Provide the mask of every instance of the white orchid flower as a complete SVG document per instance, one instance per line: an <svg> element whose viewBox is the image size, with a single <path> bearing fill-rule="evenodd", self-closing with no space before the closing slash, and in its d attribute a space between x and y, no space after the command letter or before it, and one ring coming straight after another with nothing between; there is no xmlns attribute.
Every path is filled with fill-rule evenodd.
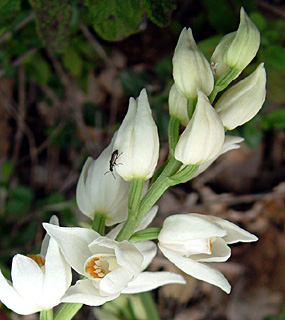
<svg viewBox="0 0 285 320"><path fill-rule="evenodd" d="M70 285L72 276L70 267L64 258L55 240L46 235L42 243L41 251L39 255L32 255L26 256L19 254L13 257L11 274L12 282L7 281L0 270L0 299L2 303L15 312L22 315L28 315L40 311L50 309L59 304L62 297ZM57 218L53 217L50 221L58 224Z"/></svg>
<svg viewBox="0 0 285 320"><path fill-rule="evenodd" d="M180 269L186 273L200 280L202 280L217 286L229 294L231 287L226 278L216 269L204 263L207 262L220 262L225 261L231 256L231 251L227 244L239 242L250 242L259 240L256 236L244 230L232 223L226 220L217 217L192 213L193 214L180 214L171 216L165 219L162 229L158 237L159 242L158 245L162 253Z"/></svg>
<svg viewBox="0 0 285 320"><path fill-rule="evenodd" d="M63 302L73 302L82 303L92 306L98 306L116 298L122 293L136 293L151 290L165 284L172 283L185 283L183 277L177 274L169 272L142 272L150 263L155 255L157 250L155 244L150 241L145 241L134 244L124 241L120 242L101 236L92 229L59 227L49 224L44 224L44 227L52 238L56 240L64 255L74 270L85 277L86 279L77 281L75 285L70 288L62 299Z"/></svg>
<svg viewBox="0 0 285 320"><path fill-rule="evenodd" d="M202 91L198 90L198 101L193 115L179 139L175 149L175 158L186 165L201 164L214 158L220 151L223 145L225 137L224 128L222 123L217 113L211 105L206 95Z"/></svg>
<svg viewBox="0 0 285 320"><path fill-rule="evenodd" d="M105 224L108 226L116 224L126 220L128 212L128 192L130 183L121 178L118 174L112 172L108 172L110 164L110 160L114 150L114 141L116 133L110 144L95 161L90 156L86 161L84 165L77 185L76 198L78 206L81 212L87 216L93 219L95 214L98 213L106 216Z"/></svg>
<svg viewBox="0 0 285 320"><path fill-rule="evenodd" d="M120 157L120 161L121 165L116 166L116 172L125 180L141 179L146 180L152 177L159 157L159 138L156 124L153 119L146 91L144 88L137 99L130 98L128 111L119 129L114 142L114 150L118 150Z"/></svg>
<svg viewBox="0 0 285 320"><path fill-rule="evenodd" d="M177 44L175 50L173 58L173 76L177 89L188 99L193 99L197 98L197 89L202 90L206 95L210 94L213 88L214 84L214 79L212 71L209 63L201 51L198 47L193 37L191 28L184 28L181 33Z"/></svg>

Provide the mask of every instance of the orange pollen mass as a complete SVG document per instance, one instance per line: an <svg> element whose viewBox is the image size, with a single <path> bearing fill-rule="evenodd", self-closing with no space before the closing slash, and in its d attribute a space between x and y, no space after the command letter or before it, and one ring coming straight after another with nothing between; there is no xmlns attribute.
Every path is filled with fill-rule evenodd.
<svg viewBox="0 0 285 320"><path fill-rule="evenodd" d="M40 255L28 254L27 256L32 259L41 267L43 267L45 264L45 259L41 256Z"/></svg>
<svg viewBox="0 0 285 320"><path fill-rule="evenodd" d="M86 263L85 268L85 272L87 273L94 278L102 278L106 275L104 270L102 266L98 263L97 264L97 260L99 263L100 258L98 257L93 257Z"/></svg>

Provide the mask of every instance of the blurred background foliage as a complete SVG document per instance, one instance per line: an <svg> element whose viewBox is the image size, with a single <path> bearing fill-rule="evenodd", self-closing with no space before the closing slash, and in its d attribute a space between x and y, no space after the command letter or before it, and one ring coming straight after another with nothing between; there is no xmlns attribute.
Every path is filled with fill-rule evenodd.
<svg viewBox="0 0 285 320"><path fill-rule="evenodd" d="M49 220L52 214L60 215L62 225L75 225L84 219L78 213L74 197L77 180L83 163L88 155L96 157L109 142L114 131L119 125L126 111L129 96L137 96L143 87L147 88L163 144L166 140L168 119L167 103L169 90L172 83L172 56L181 28L191 26L195 39L208 59L222 36L237 29L239 21L239 10L242 5L261 32L261 45L257 56L243 74L244 77L254 70L260 62L264 61L267 73L267 96L265 104L258 116L232 133L245 137L246 142L252 149L269 140L273 133L285 129L285 53L284 49L285 37L284 7L281 2L226 0L185 1L181 0L60 0L0 0L0 224L0 267L7 278L11 275L8 267L14 254L19 253L38 252L43 233L40 223Z"/></svg>

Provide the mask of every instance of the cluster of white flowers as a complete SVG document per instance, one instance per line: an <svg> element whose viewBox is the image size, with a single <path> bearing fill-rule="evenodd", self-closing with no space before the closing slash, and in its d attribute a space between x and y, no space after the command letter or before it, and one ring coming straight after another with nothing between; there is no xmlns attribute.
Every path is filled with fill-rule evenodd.
<svg viewBox="0 0 285 320"><path fill-rule="evenodd" d="M149 104L146 89L142 90L137 100L130 98L127 115L109 145L95 161L89 157L84 165L78 182L76 194L77 203L81 212L93 220L93 229L74 227L59 227L54 218L50 223L43 223L47 233L40 256L27 256L15 255L12 265L12 283L7 281L0 272L0 300L9 308L20 314L27 314L52 308L61 302L80 303L92 306L98 306L116 298L122 293L135 293L147 291L169 283L186 284L182 275L170 272L152 272L144 271L154 258L158 247L165 257L187 274L217 286L226 292L230 293L230 284L220 272L206 263L226 261L232 252L227 244L256 241L257 237L229 222L220 218L196 213L176 214L166 218L161 228L147 228L159 209L154 204L168 187L189 180L201 173L220 155L238 147L243 138L225 135L225 129L232 129L250 120L259 110L264 102L266 77L263 63L253 73L224 92L213 107L214 96L235 79L254 57L259 47L259 32L242 8L239 29L223 38L211 57L212 67L195 43L191 29L183 29L173 56L173 72L174 82L169 95L170 120L186 126L179 136L179 124L176 130L169 130L173 144L167 163L154 175L159 155L159 139L158 132ZM71 286L71 268L83 277ZM108 234L103 233L105 226L115 226ZM147 180L154 178L149 187ZM157 244L152 239L159 240Z"/></svg>

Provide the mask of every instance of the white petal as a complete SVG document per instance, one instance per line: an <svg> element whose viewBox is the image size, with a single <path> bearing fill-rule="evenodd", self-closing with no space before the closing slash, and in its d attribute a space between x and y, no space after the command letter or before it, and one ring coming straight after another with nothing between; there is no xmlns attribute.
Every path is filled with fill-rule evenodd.
<svg viewBox="0 0 285 320"><path fill-rule="evenodd" d="M47 307L51 308L55 306L60 303L60 300L70 285L72 280L71 269L60 251L59 247L55 240L51 238L47 253L45 267L45 274L43 288L43 292L45 296L45 303Z"/></svg>
<svg viewBox="0 0 285 320"><path fill-rule="evenodd" d="M47 234L46 234L42 242L40 254L41 255L44 257L46 256L47 250L49 243L50 236ZM55 225L59 225L59 221L57 217L58 216L53 215L50 220L49 223Z"/></svg>
<svg viewBox="0 0 285 320"><path fill-rule="evenodd" d="M118 242L116 249L115 247L115 252L118 264L125 268L127 270L131 273L136 276L141 270L142 263L144 258L141 252L132 244L126 241L121 241L123 242Z"/></svg>
<svg viewBox="0 0 285 320"><path fill-rule="evenodd" d="M144 259L142 264L141 267L141 271L145 269L151 263L157 252L157 248L154 242L150 241L141 241L139 242L134 244L143 255Z"/></svg>
<svg viewBox="0 0 285 320"><path fill-rule="evenodd" d="M83 267L85 262L92 254L88 248L89 243L100 236L100 235L91 229L83 228L74 228L60 227L45 223L44 222L43 226L47 231L50 236L57 242L64 255L65 258L72 267L75 270L79 273L85 275Z"/></svg>
<svg viewBox="0 0 285 320"><path fill-rule="evenodd" d="M222 238L229 244L240 242L253 242L258 240L258 238L254 235L245 230L230 222L221 218L213 216L210 216L211 219L222 227L227 230L227 235Z"/></svg>
<svg viewBox="0 0 285 320"><path fill-rule="evenodd" d="M196 261L189 258L183 257L178 254L174 252L164 248L159 245L159 247L163 254L180 269L186 273L186 274L190 275L195 278L205 281L219 287L227 293L231 292L230 291L230 285L225 277L218 270L207 265Z"/></svg>
<svg viewBox="0 0 285 320"><path fill-rule="evenodd" d="M192 259L201 262L222 262L227 261L231 254L231 250L227 245L224 239L222 238L216 238L214 242L212 244L212 250L211 254L207 254L193 255L191 257Z"/></svg>
<svg viewBox="0 0 285 320"><path fill-rule="evenodd" d="M5 278L0 269L0 301L10 309L15 312L21 315L26 315L34 313L38 311L39 311L38 306L32 303L34 302L26 300L21 296L19 294Z"/></svg>
<svg viewBox="0 0 285 320"><path fill-rule="evenodd" d="M166 218L163 224L162 230L159 234L158 238L159 242L164 243L175 243L182 242L186 240L197 239L209 238L214 237L222 237L226 235L226 230L221 227L215 223L211 222L204 218L204 216L199 214L177 214Z"/></svg>
<svg viewBox="0 0 285 320"><path fill-rule="evenodd" d="M126 269L121 267L107 274L100 282L99 287L99 291L102 296L112 296L118 294L120 294L122 290L126 288L128 284L134 277L134 275Z"/></svg>
<svg viewBox="0 0 285 320"><path fill-rule="evenodd" d="M118 297L120 295L118 294L111 296L105 296L105 297L100 295L98 289L96 289L93 285L91 280L78 280L75 285L68 289L67 293L64 296L61 300L62 302L73 303L82 303L91 306L99 306Z"/></svg>
<svg viewBox="0 0 285 320"><path fill-rule="evenodd" d="M144 272L139 274L139 275L135 280L130 282L127 288L122 291L122 293L127 293L129 294L143 292L151 290L163 285L174 283L185 284L186 282L182 276L178 274L170 272Z"/></svg>
<svg viewBox="0 0 285 320"><path fill-rule="evenodd" d="M26 300L31 301L40 308L44 306L43 285L44 275L41 269L36 262L32 259L22 255L18 254L13 258L12 265L11 276L12 278L13 286L21 296L25 297Z"/></svg>

